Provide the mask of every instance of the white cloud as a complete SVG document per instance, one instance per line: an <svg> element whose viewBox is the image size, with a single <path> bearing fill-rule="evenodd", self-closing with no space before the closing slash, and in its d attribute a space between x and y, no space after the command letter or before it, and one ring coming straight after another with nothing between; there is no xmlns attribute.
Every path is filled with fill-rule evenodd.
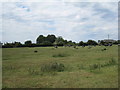
<svg viewBox="0 0 120 90"><path fill-rule="evenodd" d="M111 38L116 39L117 39L117 3L72 3L54 2L50 2L44 3L46 2L38 3L34 3L26 2L18 3L14 2L16 3L3 3L3 42L19 41L24 42L24 40L26 40L30 39L35 42L36 37L41 34L46 35L50 34L54 34L58 36L64 36L62 37L69 40L78 41L83 40L85 41L89 39L93 39L97 40L99 39L103 39L107 37L107 34L110 34Z"/></svg>
<svg viewBox="0 0 120 90"><path fill-rule="evenodd" d="M29 2L61 2L59 1L68 2L118 2L120 0L98 0L100 1L96 0L43 0L45 1L41 0L0 0L0 2L24 2L22 1Z"/></svg>

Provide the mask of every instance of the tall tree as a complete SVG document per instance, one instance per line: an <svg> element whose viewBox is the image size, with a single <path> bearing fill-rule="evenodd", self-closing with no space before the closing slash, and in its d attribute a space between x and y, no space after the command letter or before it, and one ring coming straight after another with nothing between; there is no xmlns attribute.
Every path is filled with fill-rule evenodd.
<svg viewBox="0 0 120 90"><path fill-rule="evenodd" d="M67 45L68 45L72 46L76 44L70 40L71 41L68 41Z"/></svg>
<svg viewBox="0 0 120 90"><path fill-rule="evenodd" d="M98 43L96 41L92 40L88 40L87 43L89 45L98 45Z"/></svg>
<svg viewBox="0 0 120 90"><path fill-rule="evenodd" d="M39 44L43 42L44 40L45 42L45 37L42 35L41 35L36 39L36 43Z"/></svg>
<svg viewBox="0 0 120 90"><path fill-rule="evenodd" d="M30 46L32 45L32 41L30 40L26 41L25 40L25 45Z"/></svg>
<svg viewBox="0 0 120 90"><path fill-rule="evenodd" d="M63 46L64 44L64 39L60 36L58 37L57 38L55 41L56 44L60 46Z"/></svg>
<svg viewBox="0 0 120 90"><path fill-rule="evenodd" d="M54 43L56 39L56 36L54 35L48 35L45 40L46 41L50 41L48 42Z"/></svg>
<svg viewBox="0 0 120 90"><path fill-rule="evenodd" d="M23 45L19 42L14 42L14 47L19 47Z"/></svg>
<svg viewBox="0 0 120 90"><path fill-rule="evenodd" d="M83 40L82 42L81 40L78 45L81 46L85 45L84 44Z"/></svg>
<svg viewBox="0 0 120 90"><path fill-rule="evenodd" d="M48 41L44 41L40 44L44 46L49 46L54 45L50 42Z"/></svg>

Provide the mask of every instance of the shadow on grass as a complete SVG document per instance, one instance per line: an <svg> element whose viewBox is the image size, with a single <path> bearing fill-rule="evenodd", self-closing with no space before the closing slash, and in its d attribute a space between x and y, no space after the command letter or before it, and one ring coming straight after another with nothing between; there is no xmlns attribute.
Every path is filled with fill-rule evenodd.
<svg viewBox="0 0 120 90"><path fill-rule="evenodd" d="M63 53L60 53L52 55L52 57L66 57L70 55Z"/></svg>

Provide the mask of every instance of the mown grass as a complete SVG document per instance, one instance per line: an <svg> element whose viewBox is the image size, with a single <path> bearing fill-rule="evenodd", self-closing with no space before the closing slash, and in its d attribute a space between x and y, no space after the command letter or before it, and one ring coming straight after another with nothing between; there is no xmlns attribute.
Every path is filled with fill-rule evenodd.
<svg viewBox="0 0 120 90"><path fill-rule="evenodd" d="M26 48L4 48L3 51L3 79L3 88L7 87L8 88L114 88L118 87L118 48L117 46L107 47L101 46L97 46L89 49L86 46L85 48L79 47L77 49L70 47L58 47L57 49L53 49L53 47L46 47ZM34 52L35 50L39 51L35 54ZM106 47L106 50L101 50Z"/></svg>

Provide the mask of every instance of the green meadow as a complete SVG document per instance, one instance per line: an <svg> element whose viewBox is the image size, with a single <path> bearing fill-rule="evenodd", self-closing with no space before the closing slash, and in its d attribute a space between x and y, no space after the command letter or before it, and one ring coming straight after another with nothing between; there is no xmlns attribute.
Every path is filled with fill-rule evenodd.
<svg viewBox="0 0 120 90"><path fill-rule="evenodd" d="M118 45L114 46L116 45L109 47L102 46L98 46L90 48L86 47L77 47L77 49L76 49L72 47L60 47L56 48L52 47L34 47L28 48L30 47L22 48L3 48L2 51L2 87L5 88L117 88L118 86ZM34 51L38 51L39 52L34 52Z"/></svg>

